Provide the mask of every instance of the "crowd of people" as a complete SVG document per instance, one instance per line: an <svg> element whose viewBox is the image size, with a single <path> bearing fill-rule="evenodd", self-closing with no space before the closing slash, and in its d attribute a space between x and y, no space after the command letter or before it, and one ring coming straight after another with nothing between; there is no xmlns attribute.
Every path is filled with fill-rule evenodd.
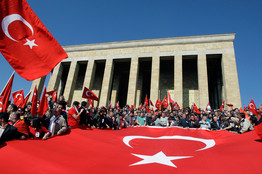
<svg viewBox="0 0 262 174"><path fill-rule="evenodd" d="M151 110L136 108L131 109L128 105L125 106L121 109L117 108L95 107L88 106L87 101L82 101L81 103L74 101L71 108L67 108L67 103L62 95L57 102L53 102L51 97L49 101L49 107L44 116L41 117L38 115L32 117L31 110L32 103L28 102L25 109L17 107L14 103L8 106L7 112L0 112L0 143L14 139L41 139L45 140L50 137L57 136L69 133L71 129L78 128L86 129L87 128L112 129L117 130L130 127L139 126L151 126L172 127L176 126L186 128L199 128L213 130L225 130L238 133L242 133L253 130L255 125L260 124L262 121L261 115L262 111L262 106L259 107L259 115L258 117L254 115L250 111L246 110L246 113L250 116L248 120L245 114L241 112L237 108L229 110L216 110L206 111L200 110L200 113L197 113L188 107L188 108L169 110L168 108L164 108L161 110Z"/></svg>

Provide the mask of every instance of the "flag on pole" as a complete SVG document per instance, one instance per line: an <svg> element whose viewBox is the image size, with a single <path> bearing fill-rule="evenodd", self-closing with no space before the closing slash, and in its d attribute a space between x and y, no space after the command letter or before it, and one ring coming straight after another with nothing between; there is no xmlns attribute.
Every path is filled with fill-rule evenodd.
<svg viewBox="0 0 262 174"><path fill-rule="evenodd" d="M6 112L7 110L7 108L10 102L9 101L10 96L13 82L14 76L14 71L11 76L5 86L1 93L0 106L0 112Z"/></svg>
<svg viewBox="0 0 262 174"><path fill-rule="evenodd" d="M33 80L41 77L46 75L62 60L68 57L66 53L60 45L47 29L34 12L28 4L26 0L1 0L0 3L1 12L0 19L1 24L0 31L0 36L1 40L0 45L0 50L4 57L19 75L27 80ZM19 21L20 23L16 22Z"/></svg>
<svg viewBox="0 0 262 174"><path fill-rule="evenodd" d="M31 111L32 117L36 117L35 116L37 112L37 102L38 96L37 91L37 87L35 84L35 86L32 99L31 101L32 103Z"/></svg>
<svg viewBox="0 0 262 174"><path fill-rule="evenodd" d="M31 90L26 96L24 99L24 101L22 105L21 104L21 108L25 108L26 105L28 100L31 93Z"/></svg>
<svg viewBox="0 0 262 174"><path fill-rule="evenodd" d="M211 107L209 102L206 107L206 111L211 111Z"/></svg>
<svg viewBox="0 0 262 174"><path fill-rule="evenodd" d="M162 103L160 99L159 98L156 102L155 107L158 109L156 110L161 110L162 108Z"/></svg>
<svg viewBox="0 0 262 174"><path fill-rule="evenodd" d="M38 115L41 117L44 115L49 108L47 97L48 97L48 94L46 94L46 86L44 89L44 92L43 92L41 100L39 106L38 111Z"/></svg>
<svg viewBox="0 0 262 174"><path fill-rule="evenodd" d="M12 93L13 99L13 103L17 106L22 105L24 102L24 91L22 90L17 91Z"/></svg>
<svg viewBox="0 0 262 174"><path fill-rule="evenodd" d="M198 108L194 102L193 107L193 112L197 112L195 113L200 114L200 112Z"/></svg>
<svg viewBox="0 0 262 174"><path fill-rule="evenodd" d="M220 108L220 111L223 112L224 108L224 104L225 102L224 100Z"/></svg>
<svg viewBox="0 0 262 174"><path fill-rule="evenodd" d="M83 95L82 93L82 98L90 99L94 100L99 101L98 97L89 89L85 87L84 86Z"/></svg>
<svg viewBox="0 0 262 174"><path fill-rule="evenodd" d="M166 95L163 100L162 105L163 108L167 108L168 106L168 101Z"/></svg>
<svg viewBox="0 0 262 174"><path fill-rule="evenodd" d="M258 116L257 108L252 98L248 106L248 108L254 115Z"/></svg>

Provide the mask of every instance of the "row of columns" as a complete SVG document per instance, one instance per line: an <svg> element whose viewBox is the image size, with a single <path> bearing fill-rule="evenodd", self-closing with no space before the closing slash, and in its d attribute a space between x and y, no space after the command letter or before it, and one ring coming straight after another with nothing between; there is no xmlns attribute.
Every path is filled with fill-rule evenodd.
<svg viewBox="0 0 262 174"><path fill-rule="evenodd" d="M209 101L207 63L206 54L198 54L197 68L198 70L198 79L199 101L199 107L205 108ZM183 106L183 60L182 55L176 55L174 59L174 98L182 108ZM137 102L137 95L139 71L139 59L140 58L136 57L131 58L131 62L128 88L127 99L126 103L130 105ZM109 58L106 61L102 85L101 89L100 96L99 106L107 106L109 99L110 91L112 87L112 83L114 67L113 59ZM160 68L160 56L152 56L151 80L150 95L150 99L154 102L159 98ZM79 69L78 61L71 61L70 67L64 93L65 98L68 99L68 103L71 104L74 90ZM53 70L48 86L47 90L57 89L62 75L63 67L60 62ZM95 74L96 67L95 60L91 58L88 62L84 81L83 86L90 88L93 82ZM230 80L227 76L223 75L225 95L226 97L227 88L230 88L230 85L234 86L238 86L238 80L236 84ZM231 67L222 58L222 64L223 74L229 72ZM45 78L38 79L33 82L32 89L36 83L42 89ZM225 54L223 58L225 57L231 61L230 63L234 65L235 63L235 57L232 58L231 54ZM43 90L39 89L40 93Z"/></svg>

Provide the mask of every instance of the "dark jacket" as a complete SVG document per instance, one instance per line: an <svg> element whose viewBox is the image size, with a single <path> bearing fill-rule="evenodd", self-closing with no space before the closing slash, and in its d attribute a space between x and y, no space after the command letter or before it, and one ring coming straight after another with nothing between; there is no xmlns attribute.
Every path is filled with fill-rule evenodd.
<svg viewBox="0 0 262 174"><path fill-rule="evenodd" d="M17 128L8 124L3 133L1 137L0 138L0 143L2 143L6 141L11 141L9 140L17 139L19 135L18 136Z"/></svg>
<svg viewBox="0 0 262 174"><path fill-rule="evenodd" d="M178 125L183 127L184 128L189 127L188 120L182 118L181 120L180 118Z"/></svg>
<svg viewBox="0 0 262 174"><path fill-rule="evenodd" d="M214 130L220 130L220 122L218 121L216 122L212 121L214 122L211 122L211 129ZM216 123L218 122L218 124Z"/></svg>

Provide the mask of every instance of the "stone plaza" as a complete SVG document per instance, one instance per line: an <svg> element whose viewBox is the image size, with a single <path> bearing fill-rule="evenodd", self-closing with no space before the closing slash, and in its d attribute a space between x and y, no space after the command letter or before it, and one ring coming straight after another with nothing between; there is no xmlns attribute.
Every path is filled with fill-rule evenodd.
<svg viewBox="0 0 262 174"><path fill-rule="evenodd" d="M48 84L47 90L58 89L58 95L63 95L70 105L75 101L83 101L82 94L84 86L90 89L98 96L99 101L95 102L95 106L107 106L110 101L113 105L119 101L121 107L127 104L130 105L135 104L137 108L143 102L146 94L154 104L158 98L162 99L166 96L168 91L174 99L182 107L190 107L194 103L203 110L209 102L212 108L219 108L223 101L234 105L234 107L241 107L241 102L237 70L234 47L235 34L219 34L215 35L211 35L180 37L114 42L66 46L63 47L70 58L65 59L52 70ZM32 84L31 92L36 84L40 95L47 76L34 80Z"/></svg>

